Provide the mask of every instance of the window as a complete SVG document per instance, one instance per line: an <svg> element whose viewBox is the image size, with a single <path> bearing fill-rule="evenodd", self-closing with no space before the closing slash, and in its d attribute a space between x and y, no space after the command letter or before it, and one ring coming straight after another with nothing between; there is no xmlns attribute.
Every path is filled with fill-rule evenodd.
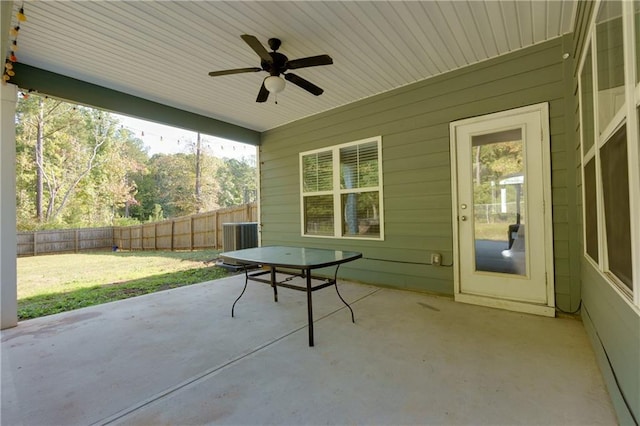
<svg viewBox="0 0 640 426"><path fill-rule="evenodd" d="M333 163L331 151L323 151L301 157L302 160L303 194L309 194L303 198L303 206L305 230L305 234L332 236L334 235L333 188Z"/></svg>
<svg viewBox="0 0 640 426"><path fill-rule="evenodd" d="M384 239L383 226L381 148L381 137L364 140L302 153L300 154L301 190L302 235L307 236L376 239Z"/></svg>
<svg viewBox="0 0 640 426"><path fill-rule="evenodd" d="M615 133L600 150L601 168L603 192L604 217L608 253L608 269L631 290L632 286L631 243L630 218L627 143L627 136L626 127L624 126Z"/></svg>
<svg viewBox="0 0 640 426"><path fill-rule="evenodd" d="M583 148L586 154L593 146L594 142L594 128L593 109L594 105L592 59L591 50L590 48L586 56L585 65L583 68L580 76L581 88L580 92L582 101L581 122L581 126L583 134Z"/></svg>
<svg viewBox="0 0 640 426"><path fill-rule="evenodd" d="M640 62L637 57L640 40L640 2L618 1L601 1L591 28L579 74L580 116L583 188L584 246L585 255L616 288L635 305L640 306L639 265L634 265L633 253L640 250L640 229L634 207L640 202L640 180L638 176L639 148L638 107L640 103Z"/></svg>
<svg viewBox="0 0 640 426"><path fill-rule="evenodd" d="M595 158L591 158L584 166L584 187L585 196L583 201L585 213L585 239L586 253L597 263L599 259L597 215L596 175L595 168Z"/></svg>
<svg viewBox="0 0 640 426"><path fill-rule="evenodd" d="M600 135L606 133L616 114L623 108L625 101L623 41L622 14L622 3L618 1L607 1L602 3L597 16L596 25L596 63L598 99L598 126Z"/></svg>

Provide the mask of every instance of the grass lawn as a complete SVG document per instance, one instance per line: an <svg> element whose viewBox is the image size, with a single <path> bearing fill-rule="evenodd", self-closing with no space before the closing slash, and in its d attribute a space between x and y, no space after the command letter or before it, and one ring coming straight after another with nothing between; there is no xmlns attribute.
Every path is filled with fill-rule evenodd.
<svg viewBox="0 0 640 426"><path fill-rule="evenodd" d="M208 250L201 251L177 252L148 251L144 252L100 252L77 254L65 254L17 258L18 318L22 320L43 316L173 288L217 279L225 276L229 273L223 268L216 267L214 262L206 263L216 258L220 251Z"/></svg>
<svg viewBox="0 0 640 426"><path fill-rule="evenodd" d="M509 224L501 223L489 223L475 222L475 238L478 239L490 240L499 241L508 241L508 228Z"/></svg>

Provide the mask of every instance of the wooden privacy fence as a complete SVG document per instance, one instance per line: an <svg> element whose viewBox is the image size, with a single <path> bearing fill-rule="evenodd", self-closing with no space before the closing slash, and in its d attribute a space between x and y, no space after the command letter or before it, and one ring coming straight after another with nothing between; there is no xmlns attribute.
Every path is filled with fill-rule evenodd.
<svg viewBox="0 0 640 426"><path fill-rule="evenodd" d="M113 247L113 227L104 227L100 228L90 228L59 230L49 230L29 232L17 232L17 256L32 256L44 254L63 253L71 253L83 251L106 249Z"/></svg>
<svg viewBox="0 0 640 426"><path fill-rule="evenodd" d="M18 256L23 256L111 249L115 246L122 250L171 250L218 249L223 247L223 223L256 222L258 219L256 202L244 205L152 223L123 227L115 227L23 232L18 232Z"/></svg>
<svg viewBox="0 0 640 426"><path fill-rule="evenodd" d="M125 250L188 250L208 248L218 249L222 248L223 240L222 223L257 222L257 204L253 203L241 206L233 207L165 221L126 227L114 227L114 244Z"/></svg>

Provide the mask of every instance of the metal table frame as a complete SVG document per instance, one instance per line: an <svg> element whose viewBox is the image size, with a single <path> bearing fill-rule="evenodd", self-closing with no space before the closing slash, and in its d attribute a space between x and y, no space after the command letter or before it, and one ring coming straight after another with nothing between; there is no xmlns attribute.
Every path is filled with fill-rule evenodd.
<svg viewBox="0 0 640 426"><path fill-rule="evenodd" d="M256 253L256 249L246 249L221 254L222 258L232 259L242 265L245 273L245 282L242 292L234 302L232 308L232 318L234 315L235 305L245 293L249 280L269 284L274 290L274 301L278 302L278 287L307 292L307 299L309 346L314 347L314 341L312 297L313 292L333 285L341 301L347 306L351 313L352 320L355 324L355 318L353 310L340 294L337 284L337 276L340 265L362 257L362 253L354 252L343 252L331 250L294 247L276 247L280 249L319 251L346 254L343 256L334 256L334 259L317 263L302 262L292 263L275 258L271 259L260 256L250 256ZM312 270L331 266L336 266L333 278L318 277L312 275ZM289 282L297 277L306 278L306 286L296 285ZM260 265L269 269L249 273L250 267ZM276 273L287 276L284 280L277 281ZM270 279L262 278L268 274ZM314 285L314 281L321 283ZM301 271L296 273L291 271Z"/></svg>

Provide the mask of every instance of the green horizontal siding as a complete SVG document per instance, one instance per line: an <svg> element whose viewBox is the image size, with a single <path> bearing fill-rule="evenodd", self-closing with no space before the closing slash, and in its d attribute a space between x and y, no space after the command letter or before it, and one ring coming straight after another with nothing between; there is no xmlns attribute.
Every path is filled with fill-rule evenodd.
<svg viewBox="0 0 640 426"><path fill-rule="evenodd" d="M583 255L583 234L581 164L582 160L580 148L580 121L579 106L576 95L578 91L579 59L583 52L589 26L594 10L594 2L579 2L576 17L574 37L571 50L575 59L572 71L573 78L572 92L575 101L566 114L574 117L571 139L567 145L567 170L573 170L573 180L568 184L569 189L575 196L575 213L569 209L560 212L570 216L571 223L576 225L577 231L573 237L572 254L576 255L580 272L582 303L582 317L610 394L620 425L637 425L640 418L640 316L636 308L632 307L593 266Z"/></svg>
<svg viewBox="0 0 640 426"><path fill-rule="evenodd" d="M451 266L438 267L427 265L433 252L442 253L445 266L453 263L452 203L449 125L452 121L542 102L549 102L553 160L553 185L558 194L554 199L566 207L567 201L566 146L568 126L565 119L565 78L562 58L563 39L556 39L539 45L385 93L263 133L261 141L261 203L264 244L291 244L362 251L365 259L341 267L341 276L358 281L393 287L448 294L453 294L453 270ZM299 152L353 141L378 135L382 136L384 195L385 241L321 239L300 236ZM566 246L568 213L554 216L554 224L561 226L559 245ZM568 270L568 250L562 249L556 255L557 270L565 274ZM571 279L560 280L560 294L574 293Z"/></svg>
<svg viewBox="0 0 640 426"><path fill-rule="evenodd" d="M582 314L585 324L589 324L591 331L590 338L598 356L598 360L605 377L620 424L627 425L634 425L631 412L638 420L640 412L640 372L639 368L640 352L640 319L638 313L634 311L599 273L586 260L583 264L583 302L584 308Z"/></svg>

